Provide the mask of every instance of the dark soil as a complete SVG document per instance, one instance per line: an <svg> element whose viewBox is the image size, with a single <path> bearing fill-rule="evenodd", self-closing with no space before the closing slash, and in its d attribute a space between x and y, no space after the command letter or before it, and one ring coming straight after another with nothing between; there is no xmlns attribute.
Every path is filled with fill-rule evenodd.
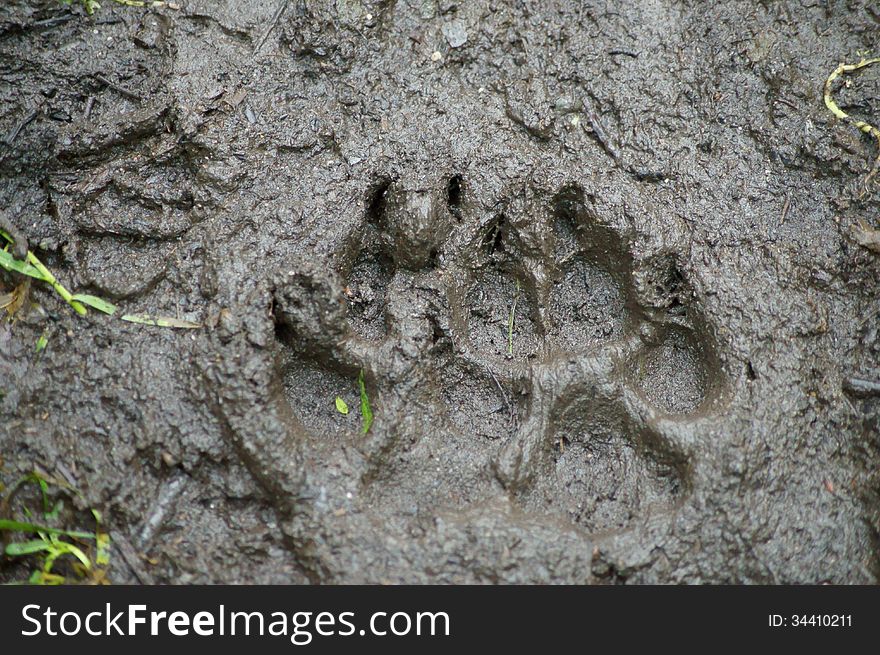
<svg viewBox="0 0 880 655"><path fill-rule="evenodd" d="M870 55L880 39L880 16L868 2L641 2L378 0L179 0L179 9L137 10L106 1L94 17L54 1L15 0L0 10L0 208L67 287L113 300L126 313L147 312L200 321L195 332L130 324L93 312L83 319L39 282L14 321L0 323L0 475L7 484L35 466L76 484L84 507L100 508L116 540L109 573L113 582L385 582L874 583L880 570L880 260L858 242L855 227L877 221L880 188L863 189L878 144L826 110L821 87L836 65ZM835 97L845 112L880 123L880 66L871 66L835 84ZM357 379L362 370L376 421L364 436ZM0 580L17 579L23 570L7 562ZM1 295L19 281L3 272ZM34 345L45 331L49 347L37 354ZM352 411L336 412L337 395Z"/></svg>

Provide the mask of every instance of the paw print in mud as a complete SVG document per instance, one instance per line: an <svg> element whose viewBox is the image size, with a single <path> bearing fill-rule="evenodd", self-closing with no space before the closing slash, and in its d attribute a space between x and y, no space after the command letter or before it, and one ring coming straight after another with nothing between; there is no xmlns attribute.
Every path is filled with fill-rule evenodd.
<svg viewBox="0 0 880 655"><path fill-rule="evenodd" d="M247 392L241 402L263 406L256 427L228 389L221 410L252 473L273 490L292 550L316 580L365 581L351 575L350 561L366 550L375 556L375 580L420 581L588 581L597 536L629 529L641 518L669 515L689 492L692 445L722 399L723 379L709 334L687 305L687 286L670 256L635 262L624 238L596 216L584 191L575 185L544 194L526 190L493 207L481 206L464 178L457 176L432 185L384 178L365 193L363 221L329 267L306 262L279 275L270 291L274 322L274 359L266 359L265 389ZM368 434L362 434L356 410L344 416L333 407L337 395L356 408L358 372L363 371L376 420Z"/></svg>

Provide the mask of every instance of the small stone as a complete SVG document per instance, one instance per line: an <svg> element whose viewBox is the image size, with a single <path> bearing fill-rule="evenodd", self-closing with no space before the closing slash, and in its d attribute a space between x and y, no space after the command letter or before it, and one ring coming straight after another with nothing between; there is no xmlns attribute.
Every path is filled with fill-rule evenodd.
<svg viewBox="0 0 880 655"><path fill-rule="evenodd" d="M438 51L436 51L432 53L431 57L431 61L434 62L440 61L441 57L442 59L442 54Z"/></svg>
<svg viewBox="0 0 880 655"><path fill-rule="evenodd" d="M434 0L422 0L419 11L421 19L430 19L434 17L436 13L436 8Z"/></svg>
<svg viewBox="0 0 880 655"><path fill-rule="evenodd" d="M468 36L466 27L464 21L459 19L455 19L444 24L442 28L442 32L447 41L452 48L458 48L464 45L467 41Z"/></svg>

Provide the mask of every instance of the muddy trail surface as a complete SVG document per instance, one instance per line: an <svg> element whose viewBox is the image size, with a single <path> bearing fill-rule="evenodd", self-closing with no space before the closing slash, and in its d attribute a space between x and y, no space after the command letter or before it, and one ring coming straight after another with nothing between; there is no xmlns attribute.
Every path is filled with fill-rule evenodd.
<svg viewBox="0 0 880 655"><path fill-rule="evenodd" d="M0 7L0 205L8 222L67 288L114 301L123 313L147 312L199 322L199 330L134 325L94 311L81 318L46 285L35 281L14 320L0 323L0 474L6 486L33 469L77 489L65 512L99 508L113 539L108 577L118 583L290 582L876 583L880 521L880 259L863 245L878 216L879 188L865 188L878 142L830 114L823 102L823 83L835 66L871 55L880 35L880 15L866 2L639 2L382 0L179 0L178 5L142 10L106 3L90 17L79 5L17 0ZM841 76L832 87L839 107L860 120L880 122L880 64ZM18 580L30 569L7 558L0 580ZM22 277L2 272L0 295L8 295ZM361 414L362 395L369 401L372 425Z"/></svg>

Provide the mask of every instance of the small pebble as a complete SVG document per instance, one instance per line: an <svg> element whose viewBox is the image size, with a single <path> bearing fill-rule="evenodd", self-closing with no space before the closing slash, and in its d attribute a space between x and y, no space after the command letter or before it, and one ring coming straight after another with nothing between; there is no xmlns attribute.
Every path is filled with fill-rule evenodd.
<svg viewBox="0 0 880 655"><path fill-rule="evenodd" d="M464 45L467 41L468 36L466 27L464 21L459 19L455 19L444 24L442 28L442 32L447 41L452 48L458 48Z"/></svg>

